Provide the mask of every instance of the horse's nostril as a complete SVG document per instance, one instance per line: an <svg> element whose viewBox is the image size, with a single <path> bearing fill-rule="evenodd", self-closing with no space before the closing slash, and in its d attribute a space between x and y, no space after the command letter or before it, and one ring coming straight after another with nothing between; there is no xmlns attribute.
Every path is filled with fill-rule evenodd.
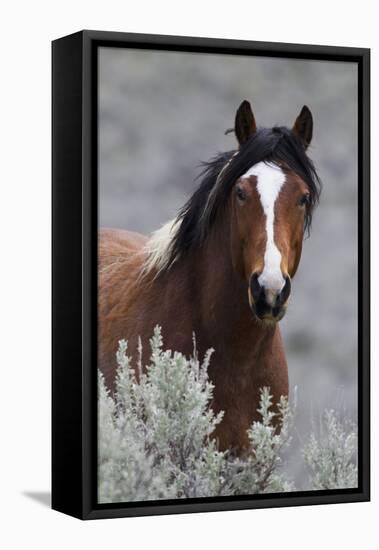
<svg viewBox="0 0 379 550"><path fill-rule="evenodd" d="M291 291L291 284L290 277L287 275L285 279L285 283L283 288L277 298L277 305L282 305L287 301Z"/></svg>
<svg viewBox="0 0 379 550"><path fill-rule="evenodd" d="M259 274L258 273L254 273L251 277L250 282L250 287L251 293L255 302L257 302L261 297L264 290L259 283L258 278L259 278Z"/></svg>

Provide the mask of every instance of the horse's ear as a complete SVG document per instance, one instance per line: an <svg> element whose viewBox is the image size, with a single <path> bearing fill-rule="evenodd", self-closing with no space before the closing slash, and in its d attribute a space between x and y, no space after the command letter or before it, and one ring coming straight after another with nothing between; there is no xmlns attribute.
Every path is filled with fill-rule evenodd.
<svg viewBox="0 0 379 550"><path fill-rule="evenodd" d="M251 107L250 103L245 99L240 105L236 113L235 122L235 134L239 144L240 145L244 144L251 136L256 130L256 124L254 116Z"/></svg>
<svg viewBox="0 0 379 550"><path fill-rule="evenodd" d="M300 113L296 119L292 130L301 139L304 145L306 149L310 144L312 139L313 129L313 118L310 110L305 104L302 108Z"/></svg>

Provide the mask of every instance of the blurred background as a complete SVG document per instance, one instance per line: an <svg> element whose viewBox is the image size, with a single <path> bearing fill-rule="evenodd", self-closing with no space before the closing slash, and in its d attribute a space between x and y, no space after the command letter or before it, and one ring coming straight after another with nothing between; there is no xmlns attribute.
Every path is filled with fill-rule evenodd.
<svg viewBox="0 0 379 550"><path fill-rule="evenodd" d="M303 487L305 476L299 450L325 408L337 409L343 417L356 421L357 413L357 95L357 64L257 57L148 51L117 48L99 48L99 220L101 226L124 228L148 234L172 218L195 189L200 162L219 152L236 148L234 134L224 135L225 130L233 126L236 109L243 99L250 99L258 126L272 126L276 124L291 126L303 105L309 105L314 117L314 138L309 150L323 183L321 202L314 215L311 236L305 240L300 266L293 283L292 298L287 314L281 324L288 359L291 393L297 387L296 427L291 447L287 453L289 475L294 478L298 489Z"/></svg>

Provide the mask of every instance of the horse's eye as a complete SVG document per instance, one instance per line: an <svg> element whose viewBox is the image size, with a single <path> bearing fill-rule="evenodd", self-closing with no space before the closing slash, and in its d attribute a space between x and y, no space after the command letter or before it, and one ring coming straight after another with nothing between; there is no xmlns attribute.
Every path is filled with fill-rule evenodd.
<svg viewBox="0 0 379 550"><path fill-rule="evenodd" d="M239 201L244 202L246 199L246 194L244 190L240 187L237 187L236 190L236 194Z"/></svg>
<svg viewBox="0 0 379 550"><path fill-rule="evenodd" d="M310 200L310 196L309 193L305 193L300 199L298 204L301 206L305 206L309 204Z"/></svg>

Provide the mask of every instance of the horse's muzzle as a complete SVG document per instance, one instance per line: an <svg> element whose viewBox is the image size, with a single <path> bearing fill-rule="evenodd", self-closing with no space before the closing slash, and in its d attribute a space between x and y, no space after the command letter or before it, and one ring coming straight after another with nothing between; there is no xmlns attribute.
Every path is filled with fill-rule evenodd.
<svg viewBox="0 0 379 550"><path fill-rule="evenodd" d="M249 290L249 300L251 309L257 318L262 321L274 322L278 322L284 317L286 310L286 304L291 291L291 283L289 275L285 276L285 283L283 287L279 292L273 293L273 291L265 289L258 281L259 273L254 273L250 279Z"/></svg>

